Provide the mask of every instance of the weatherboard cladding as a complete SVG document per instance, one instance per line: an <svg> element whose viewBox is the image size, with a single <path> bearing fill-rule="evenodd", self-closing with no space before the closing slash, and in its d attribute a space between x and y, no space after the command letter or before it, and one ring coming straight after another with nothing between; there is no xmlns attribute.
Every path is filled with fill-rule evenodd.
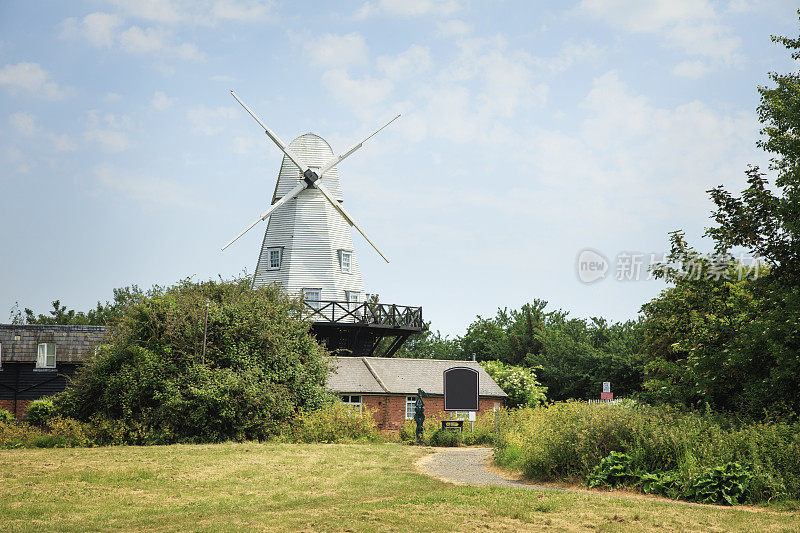
<svg viewBox="0 0 800 533"><path fill-rule="evenodd" d="M354 251L349 225L316 188L307 188L273 213L268 221L254 277L254 286L276 283L284 287L291 293L300 294L303 288L321 289L321 299L345 301L347 291L359 292L364 298L364 289L357 257L352 253L351 273L342 273L340 265L340 250ZM306 134L292 141L289 146L309 166L321 166L334 157L331 147L321 138L313 134ZM300 172L288 158L284 156L272 202L273 204L301 181ZM338 201L343 199L338 174L338 170L335 166L320 179ZM279 270L269 270L269 249L282 249L282 262Z"/></svg>
<svg viewBox="0 0 800 533"><path fill-rule="evenodd" d="M443 395L443 371L455 367L468 367L479 371L479 396L506 398L507 395L477 362L445 360L364 357L338 357L332 359L335 370L329 376L327 388L335 393L388 394L416 394L419 387L427 393L437 395ZM380 379L380 384L373 373Z"/></svg>

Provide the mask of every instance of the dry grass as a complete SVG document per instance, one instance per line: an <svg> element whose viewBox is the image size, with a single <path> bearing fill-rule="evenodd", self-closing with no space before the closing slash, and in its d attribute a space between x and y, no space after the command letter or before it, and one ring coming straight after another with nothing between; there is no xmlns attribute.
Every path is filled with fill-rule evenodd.
<svg viewBox="0 0 800 533"><path fill-rule="evenodd" d="M493 531L553 529L567 531L795 531L800 530L800 516L796 513L754 513L743 510L687 507L658 502L597 495L453 486L414 472L412 464L426 450L398 445L307 445L246 443L240 444L0 451L0 530L223 530L326 531Z"/></svg>

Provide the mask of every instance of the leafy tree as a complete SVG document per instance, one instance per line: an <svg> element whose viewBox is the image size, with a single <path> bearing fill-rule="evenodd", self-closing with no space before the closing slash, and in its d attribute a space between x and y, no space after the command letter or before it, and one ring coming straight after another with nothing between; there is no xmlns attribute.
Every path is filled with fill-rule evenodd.
<svg viewBox="0 0 800 533"><path fill-rule="evenodd" d="M800 238L800 74L800 70L787 74L769 73L774 86L757 88L762 98L758 110L763 136L757 145L772 155L770 169L775 174L774 187L757 166L746 170L748 187L737 198L721 186L708 191L715 205L712 217L716 224L705 232L714 240L716 253L724 258L735 248L744 248L766 264L758 279L738 279L743 266L729 259L726 268L731 269L723 279L687 279L666 268L662 275L675 285L643 307L647 320L645 348L649 362L647 387L650 397L691 405L706 402L719 409L735 410L752 417L763 415L765 411L800 412ZM682 233L672 234L672 260L693 261L705 273L712 267L684 242ZM773 36L772 41L783 44L796 62L800 59L800 39Z"/></svg>
<svg viewBox="0 0 800 533"><path fill-rule="evenodd" d="M138 286L134 285L123 288L114 289L113 301L102 304L98 302L95 308L85 312L68 309L58 299L51 302L52 308L47 315L41 314L37 315L29 308L24 308L24 318L17 303L11 310L11 322L15 324L77 325L109 325L120 316L121 311L127 303L144 294ZM153 290L161 290L158 286Z"/></svg>
<svg viewBox="0 0 800 533"><path fill-rule="evenodd" d="M416 334L409 337L394 357L426 359L455 360L462 360L465 358L460 345L457 339L450 339L446 336L444 336L437 330L435 333L430 330L430 322L428 322L425 327L422 333Z"/></svg>
<svg viewBox="0 0 800 533"><path fill-rule="evenodd" d="M548 390L548 397L555 400L598 397L602 381L612 381L616 395L632 395L641 389L643 360L639 353L642 340L642 321L611 323L601 318L594 318L589 321L569 317L564 310L546 311L547 302L538 299L518 309L498 309L496 316L491 318L478 317L470 325L464 335L451 340L438 335L429 335L405 355L411 357L427 357L469 360L474 353L478 361L498 361L510 367L523 367L535 370L539 380Z"/></svg>
<svg viewBox="0 0 800 533"><path fill-rule="evenodd" d="M302 410L317 408L325 400L324 384L326 375L325 352L309 334L310 323L301 318L300 302L271 287L250 288L250 280L245 277L227 281L197 283L186 280L167 288L156 287L146 294L138 293L127 300L112 324L105 344L55 401L60 414L86 421L97 417L122 422L128 442L144 443L262 439L278 432ZM209 315L204 357L203 334L206 310Z"/></svg>
<svg viewBox="0 0 800 533"><path fill-rule="evenodd" d="M500 361L485 361L480 364L497 384L505 391L508 396L505 404L509 407L535 407L542 404L546 401L546 394L547 388L542 386L536 379L536 369L519 366L505 365Z"/></svg>

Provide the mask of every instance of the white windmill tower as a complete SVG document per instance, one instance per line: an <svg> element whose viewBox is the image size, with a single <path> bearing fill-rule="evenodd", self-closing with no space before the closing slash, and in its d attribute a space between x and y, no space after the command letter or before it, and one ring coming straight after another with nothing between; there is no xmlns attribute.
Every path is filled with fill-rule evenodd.
<svg viewBox="0 0 800 533"><path fill-rule="evenodd" d="M291 294L302 295L307 312L314 322L315 334L326 341L331 349L343 348L356 355L372 355L382 337L394 336L394 342L384 345L385 356L394 353L408 336L424 327L420 308L365 302L364 288L350 233L350 226L354 227L388 264L388 259L356 223L343 206L343 198L337 165L356 151L368 140L400 116L396 116L339 156L335 156L327 141L310 132L296 138L287 146L231 91L232 95L259 124L284 154L270 207L222 249L226 248L261 221L269 218L253 281L254 286L278 283Z"/></svg>

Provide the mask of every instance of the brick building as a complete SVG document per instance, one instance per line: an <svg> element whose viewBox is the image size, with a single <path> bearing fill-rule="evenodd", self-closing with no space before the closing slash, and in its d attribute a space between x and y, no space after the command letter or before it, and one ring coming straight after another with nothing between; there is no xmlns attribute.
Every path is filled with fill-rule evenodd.
<svg viewBox="0 0 800 533"><path fill-rule="evenodd" d="M365 407L374 412L378 428L389 431L398 430L406 418L413 418L417 389L420 388L432 396L425 400L426 416L436 419L450 418L443 410L443 373L446 369L458 366L466 366L479 371L479 411L490 410L500 406L507 396L477 362L418 359L398 359L386 357L333 357L335 370L328 378L328 388L346 403ZM8 410L18 417L24 416L31 401L58 393L66 387L67 381L88 358L103 339L106 329L101 326L25 325L0 324L0 408Z"/></svg>
<svg viewBox="0 0 800 533"><path fill-rule="evenodd" d="M373 412L379 429L387 431L398 431L406 419L413 419L417 389L421 388L431 396L424 400L426 418L441 419L450 418L450 413L444 411L443 371L453 367L470 367L479 372L479 412L491 410L501 406L507 395L493 380L478 363L464 361L367 357L335 357L334 362L335 371L328 378L328 388L347 404L366 408Z"/></svg>

